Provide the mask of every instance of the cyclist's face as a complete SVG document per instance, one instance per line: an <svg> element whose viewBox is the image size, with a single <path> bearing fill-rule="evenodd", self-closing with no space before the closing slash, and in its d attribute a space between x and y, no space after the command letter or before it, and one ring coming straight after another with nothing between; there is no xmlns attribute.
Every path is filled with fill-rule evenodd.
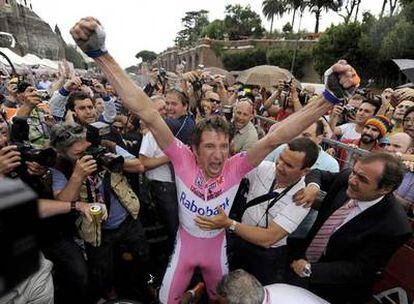
<svg viewBox="0 0 414 304"><path fill-rule="evenodd" d="M222 172L225 161L229 158L229 136L221 132L211 131L204 131L201 136L200 145L193 151L196 151L197 160L198 164L204 172L205 177L212 178L218 177Z"/></svg>

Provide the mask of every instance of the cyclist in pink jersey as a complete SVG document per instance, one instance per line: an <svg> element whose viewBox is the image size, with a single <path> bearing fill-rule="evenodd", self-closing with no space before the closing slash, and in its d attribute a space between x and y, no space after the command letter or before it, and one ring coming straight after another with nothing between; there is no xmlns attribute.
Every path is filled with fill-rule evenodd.
<svg viewBox="0 0 414 304"><path fill-rule="evenodd" d="M199 122L194 129L192 151L176 139L147 96L127 75L124 71L109 54L105 47L105 33L97 20L91 17L81 19L70 31L78 46L96 62L122 99L125 107L139 115L154 136L159 146L171 160L176 174L179 209L180 228L177 234L176 245L160 291L160 302L165 303L178 303L188 284L195 268L200 266L210 298L215 299L215 287L221 276L227 272L225 249L225 234L223 229L208 231L199 230L193 220L198 215L213 216L217 214L216 206L221 206L228 214L240 179L253 168L259 165L264 158L279 145L289 141L313 123L330 109L333 103L339 103L338 98L327 88L328 93L287 118L272 131L254 145L246 152L229 158L229 128L225 120L219 117L210 118ZM330 73L336 73L342 86L347 88L355 86L353 70L344 60L331 67Z"/></svg>

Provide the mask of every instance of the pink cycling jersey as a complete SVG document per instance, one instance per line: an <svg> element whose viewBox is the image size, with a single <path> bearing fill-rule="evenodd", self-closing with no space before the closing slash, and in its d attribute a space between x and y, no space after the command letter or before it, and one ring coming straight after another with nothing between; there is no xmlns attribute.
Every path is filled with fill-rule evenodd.
<svg viewBox="0 0 414 304"><path fill-rule="evenodd" d="M172 257L163 280L160 292L160 303L179 303L180 297L184 293L191 278L195 267L200 267L207 287L207 291L211 299L215 297L215 286L221 278L227 271L227 258L225 252L226 243L224 229L205 231L197 227L194 221L197 215L210 216L217 215L216 207L221 206L227 215L230 210L241 180L253 167L249 162L245 152L236 155L225 161L222 174L215 178L206 180L201 169L197 165L195 156L190 149L177 139L163 151L171 160L174 168L177 190L180 227L177 233L176 243Z"/></svg>
<svg viewBox="0 0 414 304"><path fill-rule="evenodd" d="M228 214L239 186L241 179L254 167L247 161L247 153L243 152L232 157L225 162L223 169L222 174L215 179L205 180L202 170L197 166L195 156L191 150L181 142L176 139L164 152L170 159L173 165L175 173L179 208L179 217L180 225L190 234L197 237L209 238L217 235L221 230L206 231L202 230L196 226L194 220L197 215L210 216L217 215L216 207L221 206L227 215Z"/></svg>

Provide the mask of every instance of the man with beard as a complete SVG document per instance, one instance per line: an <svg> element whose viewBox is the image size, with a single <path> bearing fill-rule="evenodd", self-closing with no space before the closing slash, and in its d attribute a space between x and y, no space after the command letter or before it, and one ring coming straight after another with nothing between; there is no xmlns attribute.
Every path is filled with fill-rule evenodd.
<svg viewBox="0 0 414 304"><path fill-rule="evenodd" d="M379 145L379 140L389 132L392 127L390 120L387 117L380 115L371 118L367 120L364 126L360 139L356 139L352 140L350 139L345 139L340 141L351 146L357 148L363 149L371 152L381 150L381 148ZM346 160L348 160L348 152L341 148L338 152L338 159L340 163L340 167L342 168Z"/></svg>

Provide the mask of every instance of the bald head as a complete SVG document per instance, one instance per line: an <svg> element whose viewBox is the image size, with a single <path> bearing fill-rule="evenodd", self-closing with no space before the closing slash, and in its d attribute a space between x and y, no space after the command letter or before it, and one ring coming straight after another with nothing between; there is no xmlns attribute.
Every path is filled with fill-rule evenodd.
<svg viewBox="0 0 414 304"><path fill-rule="evenodd" d="M384 148L388 152L395 153L399 152L400 153L411 153L411 151L413 147L413 140L407 133L401 132L402 133L397 133L391 136L390 135L389 141L390 139L390 145Z"/></svg>
<svg viewBox="0 0 414 304"><path fill-rule="evenodd" d="M237 130L239 130L246 126L253 117L254 115L254 109L252 103L250 102L246 99L241 99L236 105L234 109L234 124Z"/></svg>

